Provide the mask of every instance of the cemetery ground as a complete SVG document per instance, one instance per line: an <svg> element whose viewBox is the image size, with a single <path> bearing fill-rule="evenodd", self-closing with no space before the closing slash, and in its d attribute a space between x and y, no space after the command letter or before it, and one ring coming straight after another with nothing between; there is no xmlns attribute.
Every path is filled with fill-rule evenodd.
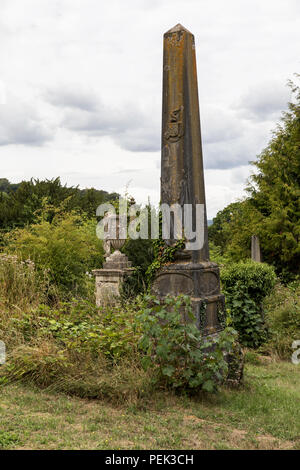
<svg viewBox="0 0 300 470"><path fill-rule="evenodd" d="M1 386L0 393L0 449L300 449L300 380L299 367L287 361L280 361L251 352L246 354L245 377L244 383L240 389L221 388L215 395L199 394L195 397L177 396L169 392L158 392L148 399L116 404L105 400L89 400L38 388L33 385L18 383Z"/></svg>

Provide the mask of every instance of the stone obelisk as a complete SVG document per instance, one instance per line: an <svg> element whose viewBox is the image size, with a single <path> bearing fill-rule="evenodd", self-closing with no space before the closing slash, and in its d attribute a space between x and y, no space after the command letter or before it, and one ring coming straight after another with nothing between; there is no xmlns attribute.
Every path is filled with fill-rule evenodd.
<svg viewBox="0 0 300 470"><path fill-rule="evenodd" d="M204 215L201 220L202 226L203 242L200 248L191 250L185 249L179 252L174 262L163 267L158 273L153 285L153 293L161 298L169 294L174 295L185 294L191 296L193 306L198 326L208 334L214 333L220 329L220 313L224 308L224 297L220 292L220 282L218 264L209 261L206 206L199 109L197 77L194 35L179 24L164 34L163 81L162 142L161 171L161 203L170 205L179 204L184 210L184 205L188 204L192 206L193 224L195 228L196 205L202 205Z"/></svg>

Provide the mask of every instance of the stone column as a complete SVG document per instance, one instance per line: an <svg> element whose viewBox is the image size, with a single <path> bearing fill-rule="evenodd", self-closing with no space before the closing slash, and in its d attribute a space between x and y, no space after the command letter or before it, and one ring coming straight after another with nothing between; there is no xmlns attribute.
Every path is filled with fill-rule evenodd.
<svg viewBox="0 0 300 470"><path fill-rule="evenodd" d="M163 83L162 140L161 171L161 202L169 205L178 204L183 208L185 204L191 204L193 211L193 224L195 229L196 215L196 204L202 204L204 208L204 217L202 221L203 239L203 246L196 250L185 249L178 253L174 262L165 266L159 271L153 284L152 293L161 298L169 294L176 296L180 294L185 294L191 296L198 327L203 329L206 334L211 334L221 329L219 320L220 314L224 308L224 297L220 292L220 284L219 269L216 263L210 262L209 257L207 223L200 123L194 35L179 24L164 34ZM169 245L175 241L169 240Z"/></svg>

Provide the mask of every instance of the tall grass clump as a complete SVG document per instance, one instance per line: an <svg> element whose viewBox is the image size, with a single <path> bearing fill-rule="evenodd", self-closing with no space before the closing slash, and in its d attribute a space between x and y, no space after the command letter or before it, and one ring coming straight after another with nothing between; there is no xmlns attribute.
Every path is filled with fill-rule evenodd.
<svg viewBox="0 0 300 470"><path fill-rule="evenodd" d="M0 302L5 308L14 307L22 308L38 304L44 300L44 298L47 282L47 278L46 273L38 273L34 263L30 258L23 260L19 259L16 255L12 255L4 253L0 253Z"/></svg>

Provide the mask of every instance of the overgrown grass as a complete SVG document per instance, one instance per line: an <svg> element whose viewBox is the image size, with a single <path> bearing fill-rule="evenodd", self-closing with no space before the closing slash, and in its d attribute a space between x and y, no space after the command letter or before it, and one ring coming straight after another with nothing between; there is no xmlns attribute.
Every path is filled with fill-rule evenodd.
<svg viewBox="0 0 300 470"><path fill-rule="evenodd" d="M0 381L7 383L20 381L82 397L106 399L117 403L137 401L141 397L151 394L153 388L151 372L145 372L141 364L141 354L138 350L137 344L140 333L134 326L134 318L138 304L125 305L103 310L83 300L75 299L71 302L63 302L51 308L46 305L40 305L25 312L20 309L13 309L7 314L0 315L0 337L6 343L7 357L6 364L0 368Z"/></svg>
<svg viewBox="0 0 300 470"><path fill-rule="evenodd" d="M39 275L36 271L34 262L29 258L22 261L15 255L11 255L4 253L0 253L0 301L1 315L3 314L3 310L15 308L20 309L28 308L29 306L36 305L44 300L45 300L45 293L47 285L47 272L40 272Z"/></svg>
<svg viewBox="0 0 300 470"><path fill-rule="evenodd" d="M244 387L239 390L223 388L215 395L191 397L174 395L169 392L154 392L152 396L130 403L116 405L102 400L90 400L69 396L52 391L44 391L31 385L13 384L1 387L0 410L1 431L0 436L0 445L6 449L300 449L300 380L299 367L290 363L270 362L256 366L246 364Z"/></svg>
<svg viewBox="0 0 300 470"><path fill-rule="evenodd" d="M267 343L262 347L262 351L266 351L282 359L286 359L290 360L293 351L292 344L294 340L300 340L300 285L299 281L286 286L278 284L270 296L265 299L266 323L269 333L269 338Z"/></svg>
<svg viewBox="0 0 300 470"><path fill-rule="evenodd" d="M12 310L9 315L0 316L0 336L6 345L7 357L6 363L0 370L0 379L4 384L20 381L82 397L106 399L115 403L134 402L151 395L154 389L173 388L186 392L188 388L193 393L201 388L212 393L226 377L228 368L224 356L224 351L231 352L235 339L236 332L228 327L216 338L209 341L202 338L201 333L195 326L193 317L188 298L179 297L165 299L166 305L153 298L144 297L127 304L99 308L87 301L76 299L70 302L61 302L54 307L40 305L25 312L21 310ZM185 320L182 322L182 307L185 311ZM149 306L150 299L155 304Z"/></svg>

